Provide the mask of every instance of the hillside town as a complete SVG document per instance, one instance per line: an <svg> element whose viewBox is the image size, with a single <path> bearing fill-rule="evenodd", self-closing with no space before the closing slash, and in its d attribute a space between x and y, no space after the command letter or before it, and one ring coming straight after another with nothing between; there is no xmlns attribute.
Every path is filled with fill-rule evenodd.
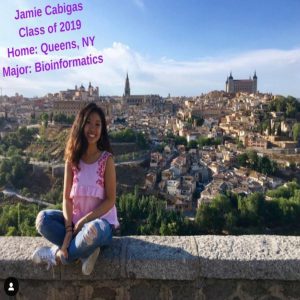
<svg viewBox="0 0 300 300"><path fill-rule="evenodd" d="M241 80L234 80L232 74L227 78L224 91L214 91L194 97L174 97L170 95L165 98L155 94L145 95L135 95L131 93L130 82L127 73L123 96L101 96L99 87L94 87L90 82L87 88L82 86L37 98L26 98L18 94L12 97L4 96L0 97L1 138L23 126L31 127L45 116L49 126L56 127L55 116L62 115L72 117L88 102L96 102L105 112L110 133L129 129L143 134L149 143L148 164L141 189L145 194L158 196L167 200L167 209L183 212L187 215L193 217L200 206L211 202L216 195L228 191L241 195L248 195L254 192L264 192L282 185L290 176L299 176L300 157L299 136L293 132L300 119L300 113L290 108L290 112L285 114L277 109L271 110L273 101L282 97L257 91L257 76L255 71L253 79ZM254 151L260 159L266 157L275 162L280 172L261 172L242 166L238 162L238 157L249 151Z"/></svg>

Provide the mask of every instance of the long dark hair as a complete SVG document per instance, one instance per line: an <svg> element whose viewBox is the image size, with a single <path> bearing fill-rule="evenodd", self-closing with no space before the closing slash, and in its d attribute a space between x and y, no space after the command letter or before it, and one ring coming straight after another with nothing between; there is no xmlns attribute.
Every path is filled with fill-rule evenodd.
<svg viewBox="0 0 300 300"><path fill-rule="evenodd" d="M88 147L88 143L85 137L84 132L84 128L88 118L92 112L96 112L100 116L101 124L101 133L100 138L97 143L97 147L100 151L104 150L113 153L109 140L107 130L107 126L105 116L103 110L94 103L90 103L83 107L77 115L71 129L68 139L64 157L68 161L74 166L78 169L80 159L86 151Z"/></svg>

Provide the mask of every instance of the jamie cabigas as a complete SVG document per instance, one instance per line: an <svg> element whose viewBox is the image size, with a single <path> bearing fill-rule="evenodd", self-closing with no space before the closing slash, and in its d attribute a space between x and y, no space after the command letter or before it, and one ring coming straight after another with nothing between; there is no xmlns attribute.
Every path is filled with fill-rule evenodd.
<svg viewBox="0 0 300 300"><path fill-rule="evenodd" d="M33 71L37 73L41 72L72 68L75 67L81 67L90 65L101 64L103 63L103 55L93 55L91 54L85 57L66 60L67 59L60 59L55 61L51 60L48 62L41 61L34 64L34 69ZM18 78L22 75L24 75L32 73L31 66L21 66L17 65L14 67L9 66L2 68L2 73L3 77L14 77Z"/></svg>

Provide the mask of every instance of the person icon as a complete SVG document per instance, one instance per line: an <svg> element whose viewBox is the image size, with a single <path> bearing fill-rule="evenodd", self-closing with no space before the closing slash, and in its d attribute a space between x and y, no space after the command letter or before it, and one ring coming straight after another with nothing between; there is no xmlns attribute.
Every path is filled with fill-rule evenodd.
<svg viewBox="0 0 300 300"><path fill-rule="evenodd" d="M10 282L9 285L8 291L14 291L13 282Z"/></svg>
<svg viewBox="0 0 300 300"><path fill-rule="evenodd" d="M4 289L5 293L9 296L14 296L18 293L19 289L19 283L17 279L13 277L9 277L8 279L7 277L4 283Z"/></svg>

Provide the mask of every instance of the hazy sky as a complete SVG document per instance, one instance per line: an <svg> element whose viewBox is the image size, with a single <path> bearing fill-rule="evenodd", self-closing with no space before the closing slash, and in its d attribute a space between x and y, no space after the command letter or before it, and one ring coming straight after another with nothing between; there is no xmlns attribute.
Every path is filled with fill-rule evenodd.
<svg viewBox="0 0 300 300"><path fill-rule="evenodd" d="M101 95L123 95L126 71L129 75L132 94L139 94L182 95L191 96L215 90L224 90L226 78L232 70L234 79L247 79L256 71L258 78L258 91L300 97L300 1L296 0L155 0L81 0L76 1L7 0L1 1L0 36L0 85L3 94L12 95L17 92L29 97L72 88L76 85L88 85L89 81L95 86L99 86ZM95 55L103 55L103 63L91 66L81 67L24 75L19 78L3 77L3 67L32 65L33 70L35 62L84 57L90 54ZM82 3L84 9L71 15L63 14L52 16L45 16L24 20L15 20L16 10L27 10L35 7L44 10L46 5L56 6L58 4L75 4ZM65 33L48 34L21 38L18 32L20 27L46 27L56 22L81 19L82 30ZM39 51L42 43L59 43L73 40L81 45L81 37L95 36L95 47L82 48L70 51L60 51L46 56ZM19 48L35 46L40 54L13 59L7 57L7 48Z"/></svg>

